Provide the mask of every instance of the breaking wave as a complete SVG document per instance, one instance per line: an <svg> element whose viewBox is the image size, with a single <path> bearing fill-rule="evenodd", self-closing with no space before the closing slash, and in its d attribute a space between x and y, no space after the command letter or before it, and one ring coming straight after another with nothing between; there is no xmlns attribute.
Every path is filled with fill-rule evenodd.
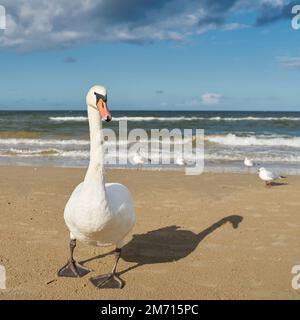
<svg viewBox="0 0 300 320"><path fill-rule="evenodd" d="M283 146L287 147L300 148L300 137L288 137L273 135L269 136L265 135L240 136L230 133L226 135L219 135L205 136L205 140L210 142L224 145L239 146Z"/></svg>

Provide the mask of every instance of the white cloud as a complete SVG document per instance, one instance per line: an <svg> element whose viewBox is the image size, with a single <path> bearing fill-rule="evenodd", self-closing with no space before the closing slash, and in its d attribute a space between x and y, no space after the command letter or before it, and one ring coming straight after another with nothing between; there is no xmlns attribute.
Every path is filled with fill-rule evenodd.
<svg viewBox="0 0 300 320"><path fill-rule="evenodd" d="M285 67L296 68L300 68L300 57L279 57L277 58L280 64Z"/></svg>
<svg viewBox="0 0 300 320"><path fill-rule="evenodd" d="M232 30L246 27L239 23L226 23L227 17L242 0L228 0L224 3L217 0L184 0L128 0L124 1L116 0L22 0L2 0L1 4L6 7L7 29L0 35L0 48L7 48L22 51L42 50L56 48L67 47L86 42L115 41L121 41L133 43L140 43L165 40L176 41L182 41L192 35L199 34L213 30Z"/></svg>
<svg viewBox="0 0 300 320"><path fill-rule="evenodd" d="M219 103L222 97L222 95L221 94L213 93L206 93L202 95L202 103L204 104L211 105L215 105Z"/></svg>

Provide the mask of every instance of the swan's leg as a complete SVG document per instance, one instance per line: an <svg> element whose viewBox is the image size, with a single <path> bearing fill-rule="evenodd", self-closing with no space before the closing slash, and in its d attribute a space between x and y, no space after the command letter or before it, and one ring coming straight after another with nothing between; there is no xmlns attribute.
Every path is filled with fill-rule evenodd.
<svg viewBox="0 0 300 320"><path fill-rule="evenodd" d="M90 278L90 280L96 288L122 288L124 284L124 283L121 278L117 275L116 271L117 265L121 255L121 248L117 247L115 251L115 260L113 268L111 273L94 277Z"/></svg>
<svg viewBox="0 0 300 320"><path fill-rule="evenodd" d="M85 275L91 271L91 270L76 262L73 257L73 252L76 246L76 239L71 239L70 242L70 258L67 264L61 268L58 272L58 276L63 277L81 277Z"/></svg>

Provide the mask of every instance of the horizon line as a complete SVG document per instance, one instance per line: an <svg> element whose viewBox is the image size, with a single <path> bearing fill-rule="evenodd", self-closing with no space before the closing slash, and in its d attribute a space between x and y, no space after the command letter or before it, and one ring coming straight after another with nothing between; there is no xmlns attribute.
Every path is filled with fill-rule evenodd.
<svg viewBox="0 0 300 320"><path fill-rule="evenodd" d="M154 112L300 112L300 108L299 110L287 109L288 110L277 109L271 109L257 110L243 109L239 110L235 109L219 109L211 110L213 109L205 110L203 109L199 110L191 109L187 109L183 110L179 109L172 110L168 109L149 109L151 108L143 109L132 109L128 108L130 109L111 109L111 111L122 112L130 111L149 112L153 111ZM0 112L55 112L69 112L67 111L74 112L81 112L86 111L86 108L80 109L15 109L11 110L7 109L1 109L1 106L0 108Z"/></svg>

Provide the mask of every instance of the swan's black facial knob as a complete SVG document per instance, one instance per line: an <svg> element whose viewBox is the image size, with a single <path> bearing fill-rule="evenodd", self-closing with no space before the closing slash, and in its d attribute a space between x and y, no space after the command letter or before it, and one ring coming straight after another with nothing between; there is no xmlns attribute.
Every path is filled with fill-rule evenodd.
<svg viewBox="0 0 300 320"><path fill-rule="evenodd" d="M94 92L94 93L96 97L96 103L97 105L100 99L105 102L107 102L107 95L103 95L96 92Z"/></svg>
<svg viewBox="0 0 300 320"><path fill-rule="evenodd" d="M106 119L105 120L106 122L110 122L112 120L112 116L111 115L107 115Z"/></svg>

